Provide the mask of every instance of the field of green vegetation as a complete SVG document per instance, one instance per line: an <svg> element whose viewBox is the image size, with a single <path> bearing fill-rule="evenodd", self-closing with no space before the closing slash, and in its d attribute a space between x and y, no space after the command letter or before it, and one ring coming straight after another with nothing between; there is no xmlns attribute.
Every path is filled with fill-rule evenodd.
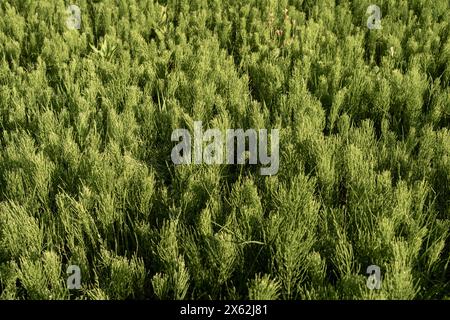
<svg viewBox="0 0 450 320"><path fill-rule="evenodd" d="M371 0L367 1L311 0L72 0L0 0L0 299L450 299L450 4L448 0ZM171 133L175 128L192 128L194 121L202 121L204 128L280 129L279 172L271 176L259 175L259 165L173 165ZM81 269L81 289L69 289L67 267L76 264ZM381 11L381 29L369 29L367 8L374 3ZM68 28L68 5L77 5L81 12L81 29ZM377 265L381 272L380 289L369 289L367 267Z"/></svg>

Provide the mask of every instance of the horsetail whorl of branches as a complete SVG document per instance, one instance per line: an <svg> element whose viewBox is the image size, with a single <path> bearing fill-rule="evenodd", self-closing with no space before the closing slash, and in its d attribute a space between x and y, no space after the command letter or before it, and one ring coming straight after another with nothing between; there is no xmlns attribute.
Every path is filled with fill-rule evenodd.
<svg viewBox="0 0 450 320"><path fill-rule="evenodd" d="M450 299L450 2L446 0L296 0L66 0L0 0L0 300L49 299L186 299L190 300L341 299Z"/></svg>

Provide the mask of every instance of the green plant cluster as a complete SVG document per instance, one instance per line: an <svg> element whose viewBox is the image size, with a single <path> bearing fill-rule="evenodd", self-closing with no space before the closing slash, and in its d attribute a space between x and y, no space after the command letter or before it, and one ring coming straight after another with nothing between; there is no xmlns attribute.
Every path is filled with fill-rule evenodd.
<svg viewBox="0 0 450 320"><path fill-rule="evenodd" d="M0 299L450 299L450 3L446 0L375 0L342 1L324 0L95 0L1 0L0 5ZM280 129L280 168L277 176L260 176L257 165L172 165L170 135L175 128L192 128L194 120L209 128ZM382 282L380 291L367 288L366 268L372 264L381 267ZM366 8L373 3L381 7L381 30L368 30ZM66 266L78 265L82 272L82 289L68 290ZM66 7L73 3L81 8L81 30L68 30Z"/></svg>

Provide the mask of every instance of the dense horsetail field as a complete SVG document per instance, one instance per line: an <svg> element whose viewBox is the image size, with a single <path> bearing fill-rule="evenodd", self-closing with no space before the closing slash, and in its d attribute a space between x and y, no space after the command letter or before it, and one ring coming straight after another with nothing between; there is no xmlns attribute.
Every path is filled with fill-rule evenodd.
<svg viewBox="0 0 450 320"><path fill-rule="evenodd" d="M450 299L450 4L448 0L371 0L367 1L257 0L0 0L0 299L170 299L305 300L339 299ZM225 155L218 134L229 149L225 131L233 129L259 133L267 131L269 139L244 137L245 153L239 153L239 139L231 140L236 152ZM201 123L201 134L215 132L211 140L203 139L196 127ZM269 174L261 173L272 164Z"/></svg>

